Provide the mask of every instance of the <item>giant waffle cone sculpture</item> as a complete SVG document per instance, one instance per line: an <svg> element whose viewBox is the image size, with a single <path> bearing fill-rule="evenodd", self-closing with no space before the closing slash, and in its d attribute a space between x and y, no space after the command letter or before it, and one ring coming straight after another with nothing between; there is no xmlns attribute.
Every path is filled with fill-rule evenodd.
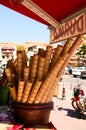
<svg viewBox="0 0 86 130"><path fill-rule="evenodd" d="M65 67L76 49L82 44L82 36L81 34L77 36L75 40L74 40L71 38L68 39L64 45L65 46L58 45L54 50L52 46L48 45L45 50L43 49L39 49L37 54L34 54L34 55L30 57L30 62L28 67L27 64L27 60L26 56L25 51L17 51L17 56L16 65L14 65L15 69L14 69L16 73L13 72L11 65L7 68L6 68L5 72L6 76L4 76L3 80L7 81L7 84L11 83L13 87L14 85L16 89L15 94L14 96L13 94L13 99L17 101L17 102L31 104L40 104L52 101L53 93L58 83L60 78L62 75L64 71ZM15 78L17 82L17 85L14 79ZM12 83L13 81L13 85ZM10 90L11 92L11 89Z"/></svg>

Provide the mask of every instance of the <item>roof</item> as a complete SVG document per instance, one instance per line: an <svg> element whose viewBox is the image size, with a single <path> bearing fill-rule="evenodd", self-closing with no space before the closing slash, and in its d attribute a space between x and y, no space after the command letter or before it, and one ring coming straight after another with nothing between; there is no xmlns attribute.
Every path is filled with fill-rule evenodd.
<svg viewBox="0 0 86 130"><path fill-rule="evenodd" d="M50 25L55 27L59 27L59 25L81 14L86 12L86 0L57 0L59 1L55 0L0 0L0 4L1 4L9 8L22 14L39 22L48 26L50 26Z"/></svg>

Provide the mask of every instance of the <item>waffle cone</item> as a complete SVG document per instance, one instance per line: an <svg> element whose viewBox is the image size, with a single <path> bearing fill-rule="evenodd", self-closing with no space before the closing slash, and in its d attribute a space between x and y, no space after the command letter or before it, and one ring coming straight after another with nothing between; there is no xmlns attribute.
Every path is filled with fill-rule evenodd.
<svg viewBox="0 0 86 130"><path fill-rule="evenodd" d="M40 48L38 50L38 55L42 57L44 56L44 49Z"/></svg>
<svg viewBox="0 0 86 130"><path fill-rule="evenodd" d="M83 37L80 33L80 35L78 35L72 46L69 50L70 58L71 56L74 52L75 50L79 48L79 46L83 43L82 38Z"/></svg>
<svg viewBox="0 0 86 130"><path fill-rule="evenodd" d="M62 53L65 54L63 53L67 53L73 44L73 39L69 38L71 39L68 39L64 46Z"/></svg>
<svg viewBox="0 0 86 130"><path fill-rule="evenodd" d="M29 67L24 67L24 71L23 76L25 81L29 79Z"/></svg>
<svg viewBox="0 0 86 130"><path fill-rule="evenodd" d="M21 102L22 96L17 96L17 102Z"/></svg>
<svg viewBox="0 0 86 130"><path fill-rule="evenodd" d="M41 98L43 95L46 89L50 83L51 82L48 82L52 80L54 76L56 76L63 64L66 59L67 59L68 55L69 54L65 54L64 57L59 57L58 60L53 68L49 73L46 79L41 86L41 87L35 99L35 103L40 103ZM44 84L48 83L47 84L47 85ZM52 74L53 74L53 75L52 76Z"/></svg>
<svg viewBox="0 0 86 130"><path fill-rule="evenodd" d="M46 103L50 102L52 100L53 94L57 86L58 82L58 78L55 78L55 79L52 85L52 88L46 99Z"/></svg>
<svg viewBox="0 0 86 130"><path fill-rule="evenodd" d="M59 45L58 44L57 49L56 47L54 54L53 52L53 56L51 62L50 68L52 68L52 67L55 63L60 55L63 49L63 46Z"/></svg>
<svg viewBox="0 0 86 130"><path fill-rule="evenodd" d="M16 100L17 95L16 94L16 90L14 85L13 87L9 87L10 92L13 99L14 100Z"/></svg>
<svg viewBox="0 0 86 130"><path fill-rule="evenodd" d="M23 90L24 90L24 81L23 80L19 80L19 84L18 85L17 101L21 101L22 98L22 95L23 95ZM21 98L20 97L21 97ZM19 100L20 99L20 100Z"/></svg>
<svg viewBox="0 0 86 130"><path fill-rule="evenodd" d="M47 76L50 64L51 56L53 51L52 46L47 46L45 58L45 63L44 70L43 77L46 77ZM46 68L47 68L47 69L46 70Z"/></svg>
<svg viewBox="0 0 86 130"><path fill-rule="evenodd" d="M22 103L28 102L27 101L27 100L31 90L33 84L32 83L28 81L26 84L22 98Z"/></svg>
<svg viewBox="0 0 86 130"><path fill-rule="evenodd" d="M8 81L11 82L12 80L12 73L10 68L6 68L5 71Z"/></svg>
<svg viewBox="0 0 86 130"><path fill-rule="evenodd" d="M28 103L33 103L37 94L38 91L42 83L43 82L37 81L36 82L33 87L30 95L28 99Z"/></svg>
<svg viewBox="0 0 86 130"><path fill-rule="evenodd" d="M46 89L46 90L41 98L40 103L45 103L46 102L46 98L47 98L52 88L54 80L56 79L54 77L53 79L50 83L50 84Z"/></svg>

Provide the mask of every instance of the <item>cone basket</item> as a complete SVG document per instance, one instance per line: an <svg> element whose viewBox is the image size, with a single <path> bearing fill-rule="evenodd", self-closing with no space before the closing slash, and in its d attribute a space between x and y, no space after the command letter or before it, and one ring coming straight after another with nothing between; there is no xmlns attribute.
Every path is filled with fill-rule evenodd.
<svg viewBox="0 0 86 130"><path fill-rule="evenodd" d="M41 104L30 104L22 103L14 102L13 105L15 120L16 122L25 124L30 126L33 125L38 125L42 124L42 125L50 122L49 121L50 112L53 108L53 102L51 101L52 102Z"/></svg>

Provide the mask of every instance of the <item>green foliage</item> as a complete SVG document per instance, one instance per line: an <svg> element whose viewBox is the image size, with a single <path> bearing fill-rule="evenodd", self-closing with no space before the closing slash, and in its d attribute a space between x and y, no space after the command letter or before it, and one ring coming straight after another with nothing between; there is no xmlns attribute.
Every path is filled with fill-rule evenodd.
<svg viewBox="0 0 86 130"><path fill-rule="evenodd" d="M86 56L86 43L84 43L79 49L76 53L76 55L78 55L80 57L85 58Z"/></svg>

